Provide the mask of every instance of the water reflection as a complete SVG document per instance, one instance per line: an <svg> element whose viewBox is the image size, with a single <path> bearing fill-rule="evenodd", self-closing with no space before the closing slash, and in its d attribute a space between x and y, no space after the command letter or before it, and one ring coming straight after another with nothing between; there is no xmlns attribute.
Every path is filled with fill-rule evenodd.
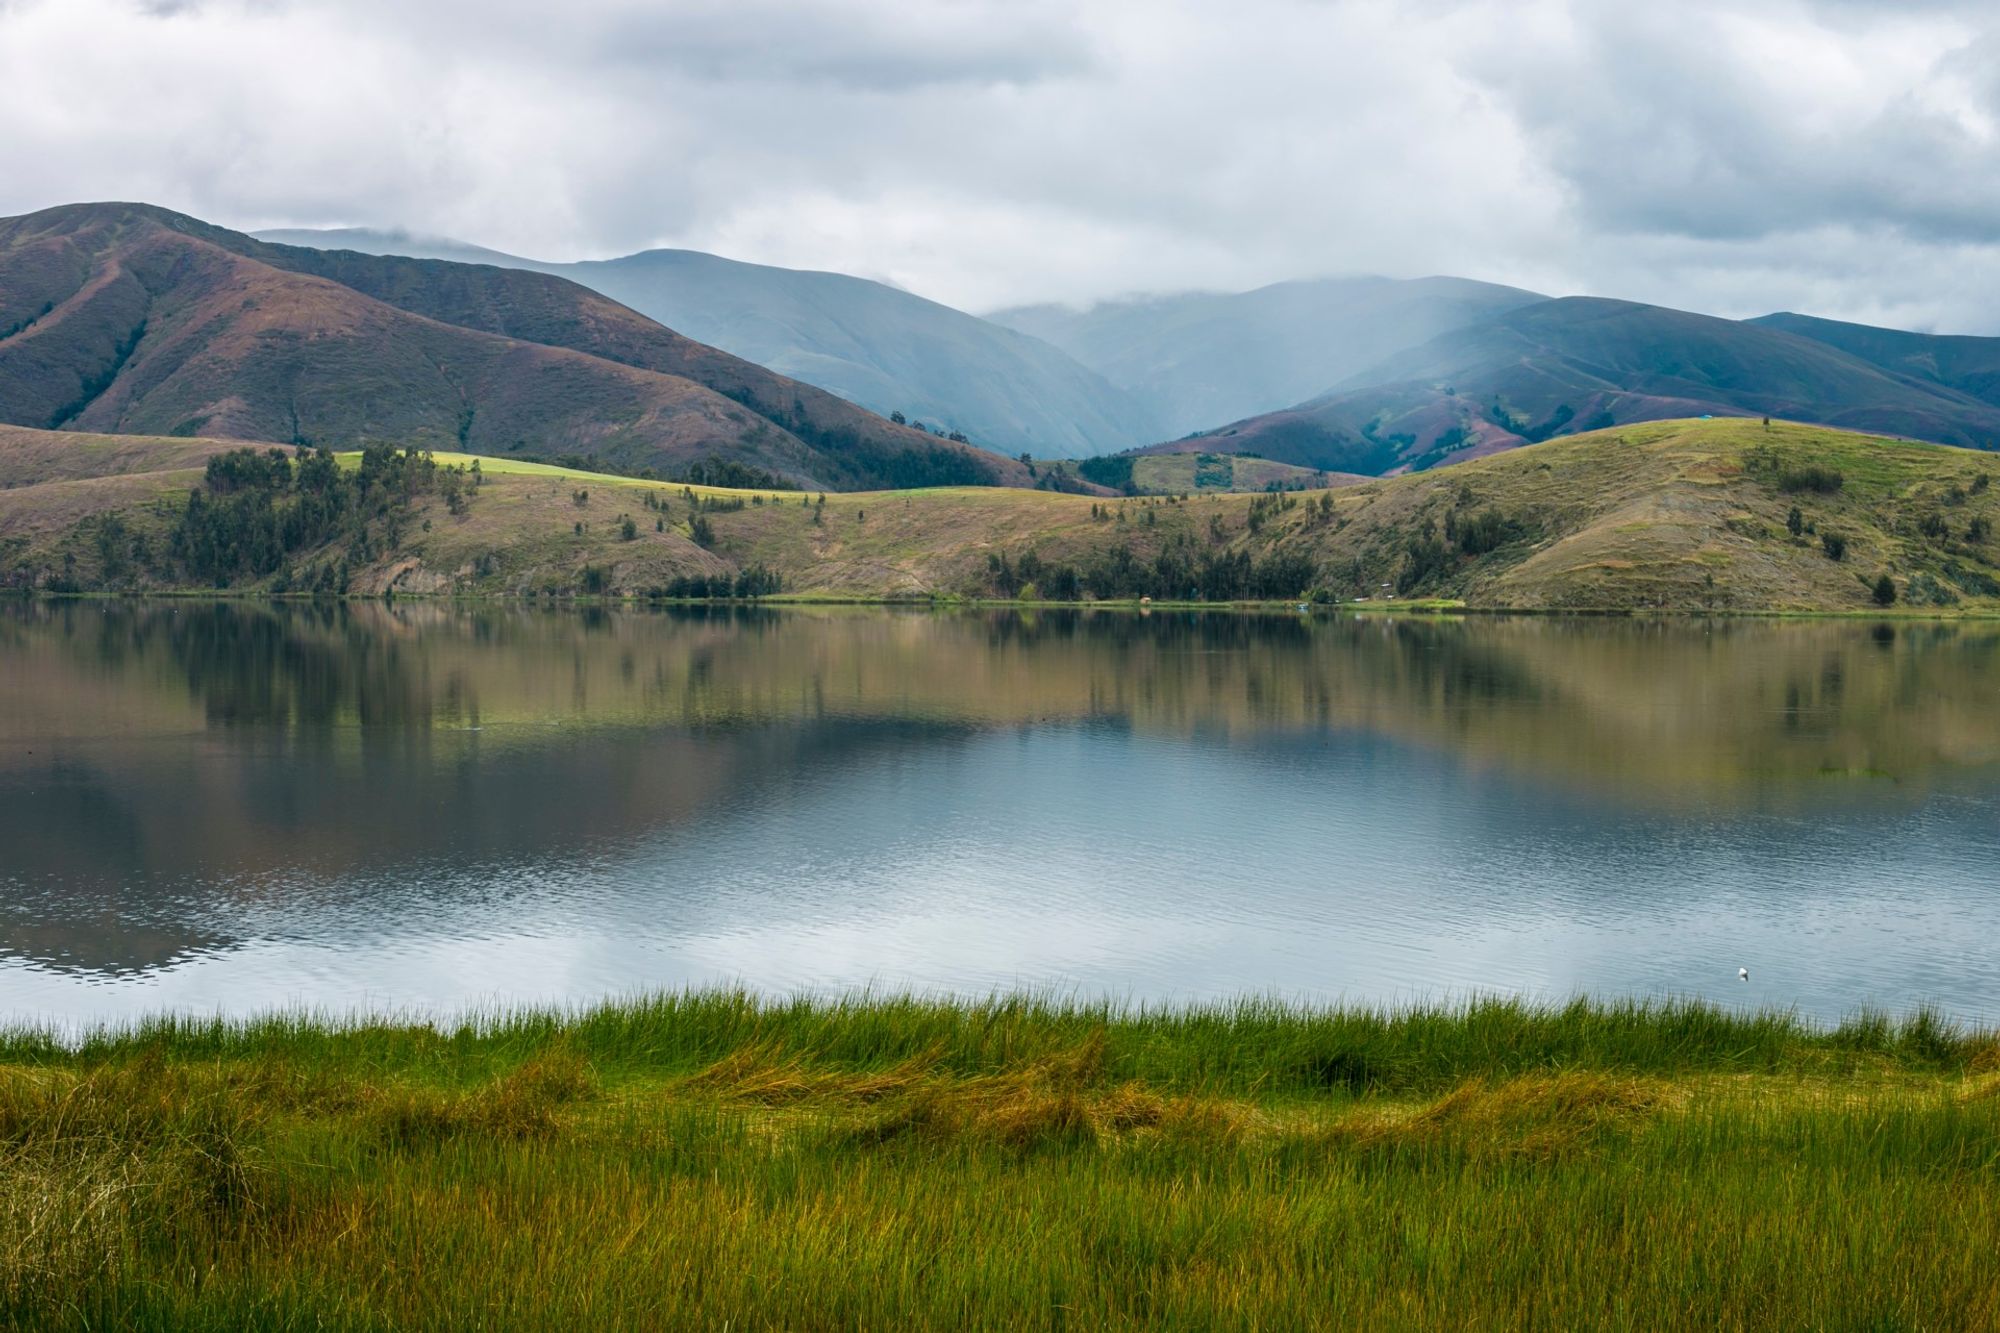
<svg viewBox="0 0 2000 1333"><path fill-rule="evenodd" d="M103 1014L166 1002L241 1009L288 1001L456 1004L482 996L578 997L638 986L733 978L776 987L874 982L967 988L1049 981L1144 995L1274 988L1381 998L1462 988L1701 990L1744 948L1801 955L1759 968L1760 997L1826 1010L1923 995L1990 1012L1990 965L1962 940L1996 925L1997 629L1975 625L1396 619L729 609L620 613L446 606L10 603L0 616L0 958L0 1010Z"/></svg>

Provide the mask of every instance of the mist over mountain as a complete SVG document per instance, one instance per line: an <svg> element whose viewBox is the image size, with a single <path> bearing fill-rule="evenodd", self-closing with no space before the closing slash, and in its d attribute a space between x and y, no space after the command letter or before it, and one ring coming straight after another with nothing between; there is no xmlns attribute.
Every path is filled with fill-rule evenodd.
<svg viewBox="0 0 2000 1333"><path fill-rule="evenodd" d="M838 395L885 416L894 411L1006 452L1056 458L1118 451L1158 439L1169 429L1141 395L1119 388L1045 341L878 282L841 274L747 264L691 250L651 250L611 260L557 263L522 258L468 244L396 231L291 229L258 233L264 239L294 245L495 265L552 274L575 281L692 338Z"/></svg>
<svg viewBox="0 0 2000 1333"><path fill-rule="evenodd" d="M1169 436L1204 430L1318 395L1389 354L1500 312L1547 299L1519 289L1446 276L1410 280L1360 277L1285 282L1238 294L1188 293L1104 303L1080 310L1053 305L998 310L988 318L1051 342L1124 389L1155 405Z"/></svg>

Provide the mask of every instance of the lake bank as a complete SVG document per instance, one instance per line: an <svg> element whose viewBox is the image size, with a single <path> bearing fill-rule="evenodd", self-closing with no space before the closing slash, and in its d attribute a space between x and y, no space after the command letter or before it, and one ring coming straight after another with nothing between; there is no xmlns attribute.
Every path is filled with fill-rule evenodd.
<svg viewBox="0 0 2000 1333"><path fill-rule="evenodd" d="M1828 1026L1694 1005L1482 1004L1451 1010L1312 1010L1262 1002L1142 1011L1003 997L980 1005L882 997L792 1003L714 992L640 999L570 1013L498 1013L459 1027L278 1019L238 1024L151 1021L69 1047L19 1029L0 1039L0 1198L12 1243L0 1252L0 1307L17 1326L437 1326L441 1324L1058 1327L1353 1325L1408 1327L1981 1327L1998 1315L2000 1042L1924 1013Z"/></svg>

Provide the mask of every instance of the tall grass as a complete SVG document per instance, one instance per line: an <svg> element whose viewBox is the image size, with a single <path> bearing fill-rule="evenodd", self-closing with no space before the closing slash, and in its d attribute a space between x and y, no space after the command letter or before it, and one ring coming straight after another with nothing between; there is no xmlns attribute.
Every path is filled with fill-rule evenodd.
<svg viewBox="0 0 2000 1333"><path fill-rule="evenodd" d="M769 1002L734 993L668 995L571 1013L489 1014L449 1027L276 1018L241 1024L164 1019L72 1040L21 1030L0 1038L0 1321L27 1327L172 1326L1294 1327L1972 1328L2000 1326L2000 1042L1927 1013L1819 1029L1782 1014L1735 1014L1694 1005L1481 1005L1417 1011L1310 1010L1259 1001L1205 1008L1127 1009L1020 998L973 1005L902 998Z"/></svg>

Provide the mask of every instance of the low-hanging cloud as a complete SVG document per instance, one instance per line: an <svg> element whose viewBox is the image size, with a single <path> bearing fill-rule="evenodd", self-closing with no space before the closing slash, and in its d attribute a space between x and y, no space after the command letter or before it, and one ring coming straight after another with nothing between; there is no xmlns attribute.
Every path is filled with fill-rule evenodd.
<svg viewBox="0 0 2000 1333"><path fill-rule="evenodd" d="M0 213L86 198L145 198L235 226L394 224L554 259L679 244L758 261L861 272L969 308L1354 272L1449 273L1745 315L1782 307L1972 332L2000 331L2000 17L1987 5L1856 0L1696 0L1666 8L1603 0L1530 0L1505 6L1433 0L679 0L575 0L564 6L500 0L0 0Z"/></svg>

